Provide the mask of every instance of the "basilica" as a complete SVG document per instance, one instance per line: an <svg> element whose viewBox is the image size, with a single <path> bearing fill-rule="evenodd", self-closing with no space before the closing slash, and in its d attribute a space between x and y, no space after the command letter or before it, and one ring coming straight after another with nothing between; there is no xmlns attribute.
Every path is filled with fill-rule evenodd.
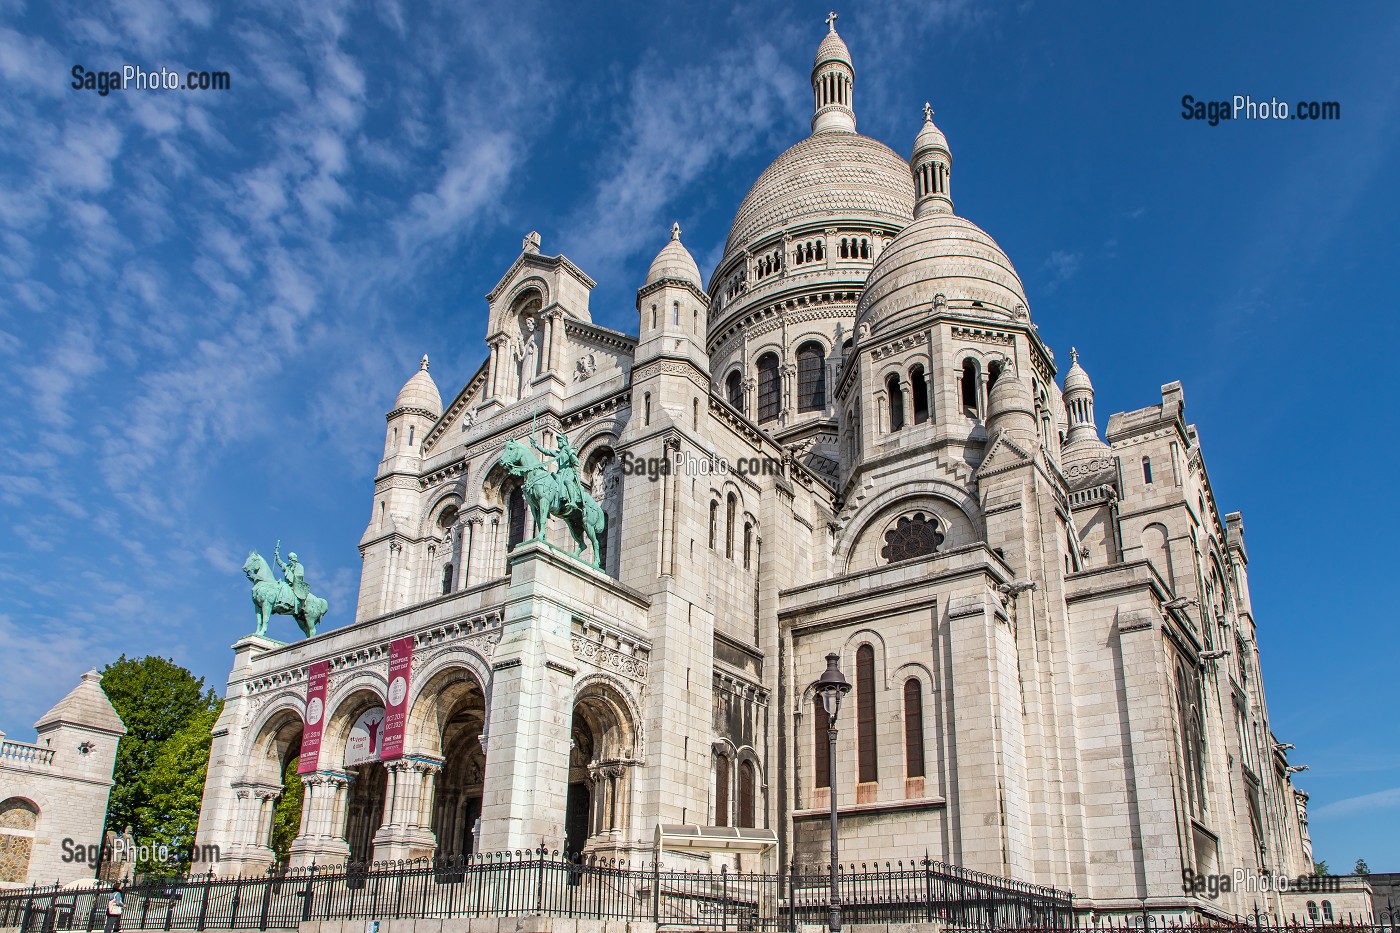
<svg viewBox="0 0 1400 933"><path fill-rule="evenodd" d="M221 847L220 873L259 873L271 865L421 858L553 846L573 852L764 869L826 859L832 795L839 812L843 862L924 857L1071 891L1085 909L1236 913L1258 900L1206 899L1181 880L1247 869L1294 876L1312 872L1306 801L1266 711L1241 514L1220 511L1180 383L1162 385L1146 406L1101 417L1086 357L1044 343L1016 268L991 236L955 209L952 146L926 106L907 157L857 131L856 68L833 22L815 50L811 132L774 159L737 208L721 260L706 279L674 226L639 282L634 334L593 323L588 273L531 234L487 297L485 345L473 377L443 397L425 356L392 401L359 549L364 563L356 606L333 606L324 632L286 644L256 634L238 640L211 757L197 844ZM500 462L509 441L576 455L578 476L606 517L596 547L582 554L559 519L534 527L521 478ZM838 755L827 760L828 713L813 691L830 654L852 687L837 715ZM294 836L278 841L276 813L294 780L301 789Z"/></svg>

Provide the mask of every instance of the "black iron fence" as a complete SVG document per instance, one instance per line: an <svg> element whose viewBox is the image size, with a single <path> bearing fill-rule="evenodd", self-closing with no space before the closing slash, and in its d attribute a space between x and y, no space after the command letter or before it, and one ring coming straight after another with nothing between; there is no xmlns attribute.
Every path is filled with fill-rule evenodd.
<svg viewBox="0 0 1400 933"><path fill-rule="evenodd" d="M686 871L614 860L574 859L541 849L450 860L277 871L251 878L217 878L213 874L173 879L148 879L124 889L122 925L126 930L293 929L302 921L538 915L584 919L652 922L662 927L727 931L795 931L801 924L827 924L829 909L829 869L824 866L795 866L780 874L733 871ZM1063 931L1074 924L1070 893L979 873L926 859L845 867L839 873L839 894L846 923L902 923L935 921L972 929L1040 928ZM24 933L48 933L55 930L101 930L111 887L71 889L32 887L0 896L0 927L17 927Z"/></svg>

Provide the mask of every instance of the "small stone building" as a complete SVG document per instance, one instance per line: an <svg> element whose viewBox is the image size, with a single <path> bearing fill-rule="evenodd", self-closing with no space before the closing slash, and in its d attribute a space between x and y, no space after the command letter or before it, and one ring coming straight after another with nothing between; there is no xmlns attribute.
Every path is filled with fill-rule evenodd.
<svg viewBox="0 0 1400 933"><path fill-rule="evenodd" d="M81 682L36 723L37 739L32 743L13 741L0 732L0 888L73 881L95 876L96 860L90 857L100 846L118 743L127 730L100 685L101 676L93 669L82 676Z"/></svg>

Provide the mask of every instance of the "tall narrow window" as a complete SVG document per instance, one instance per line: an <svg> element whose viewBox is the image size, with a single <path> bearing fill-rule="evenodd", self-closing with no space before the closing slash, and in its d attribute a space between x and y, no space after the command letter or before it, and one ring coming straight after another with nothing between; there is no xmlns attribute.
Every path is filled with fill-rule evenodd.
<svg viewBox="0 0 1400 933"><path fill-rule="evenodd" d="M1152 468L1150 458L1144 456L1142 463L1144 483L1149 485L1153 483Z"/></svg>
<svg viewBox="0 0 1400 933"><path fill-rule="evenodd" d="M904 715L906 766L906 778L925 777L925 763L921 682L915 678L910 678L904 684Z"/></svg>
<svg viewBox="0 0 1400 933"><path fill-rule="evenodd" d="M708 545L712 550L716 548L717 535L718 513L719 504L716 500L712 500L710 504L709 516Z"/></svg>
<svg viewBox="0 0 1400 933"><path fill-rule="evenodd" d="M798 386L798 412L819 411L825 410L825 361L823 347L813 340L801 345L797 350Z"/></svg>
<svg viewBox="0 0 1400 933"><path fill-rule="evenodd" d="M737 503L736 495L732 492L727 495L726 504L726 544L725 553L726 558L732 559L734 555L734 531Z"/></svg>
<svg viewBox="0 0 1400 933"><path fill-rule="evenodd" d="M728 757L721 755L717 757L715 771L715 812L714 817L716 826L724 827L729 825L729 813L730 809L729 800L730 770Z"/></svg>
<svg viewBox="0 0 1400 933"><path fill-rule="evenodd" d="M678 325L679 323L680 312L679 301L673 303L673 324Z"/></svg>
<svg viewBox="0 0 1400 933"><path fill-rule="evenodd" d="M729 374L726 381L726 397L729 404L740 411L744 411L743 396L743 381L740 371L736 370Z"/></svg>
<svg viewBox="0 0 1400 933"><path fill-rule="evenodd" d="M819 788L831 788L829 736L829 719L820 697L814 695L813 738L814 760L814 787Z"/></svg>
<svg viewBox="0 0 1400 933"><path fill-rule="evenodd" d="M410 425L408 437L408 445L411 449L413 447L414 443L415 426Z"/></svg>
<svg viewBox="0 0 1400 933"><path fill-rule="evenodd" d="M743 566L745 570L751 570L752 546L752 523L746 522L744 526L743 557Z"/></svg>
<svg viewBox="0 0 1400 933"><path fill-rule="evenodd" d="M521 487L517 485L511 491L508 498L508 551L513 549L525 539L526 514L527 508Z"/></svg>
<svg viewBox="0 0 1400 933"><path fill-rule="evenodd" d="M698 398L694 398L692 404L692 425L693 429L698 431L698 406L699 408Z"/></svg>
<svg viewBox="0 0 1400 933"><path fill-rule="evenodd" d="M973 358L968 358L963 361L961 381L961 400L966 414L971 417L978 417L979 374L977 362Z"/></svg>
<svg viewBox="0 0 1400 933"><path fill-rule="evenodd" d="M761 356L757 362L758 376L758 422L763 423L775 420L779 417L781 393L779 374L779 360L777 354L769 352Z"/></svg>
<svg viewBox="0 0 1400 933"><path fill-rule="evenodd" d="M988 366L987 390L989 394L991 390L1002 373L1003 367L1002 363L998 361L993 361Z"/></svg>
<svg viewBox="0 0 1400 933"><path fill-rule="evenodd" d="M450 562L444 565L441 584L441 591L444 596L452 591L453 568L453 564Z"/></svg>
<svg viewBox="0 0 1400 933"><path fill-rule="evenodd" d="M740 763L738 771L738 816L736 825L740 827L751 828L755 826L756 773L753 765L750 761L746 760Z"/></svg>
<svg viewBox="0 0 1400 933"><path fill-rule="evenodd" d="M649 425L651 410L651 396L649 392L644 394L644 425Z"/></svg>
<svg viewBox="0 0 1400 933"><path fill-rule="evenodd" d="M904 393L900 383L898 374L893 374L887 378L886 386L888 395L889 417L889 430L893 432L901 429L904 425Z"/></svg>
<svg viewBox="0 0 1400 933"><path fill-rule="evenodd" d="M875 676L873 648L868 644L864 644L857 650L856 659L857 728L858 771L860 783L878 782L877 746L875 703Z"/></svg>
<svg viewBox="0 0 1400 933"><path fill-rule="evenodd" d="M910 389L912 396L913 419L915 424L925 423L929 417L929 403L927 381L923 365L914 365L910 371Z"/></svg>

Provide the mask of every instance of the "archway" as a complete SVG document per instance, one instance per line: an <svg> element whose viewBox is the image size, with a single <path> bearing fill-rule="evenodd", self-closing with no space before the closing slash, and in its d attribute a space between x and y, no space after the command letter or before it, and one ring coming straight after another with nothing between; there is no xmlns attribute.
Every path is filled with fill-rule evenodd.
<svg viewBox="0 0 1400 933"><path fill-rule="evenodd" d="M28 880L29 866L40 809L28 799L12 797L0 802L0 882L23 884Z"/></svg>
<svg viewBox="0 0 1400 933"><path fill-rule="evenodd" d="M442 769L436 778L431 827L437 841L436 855L440 857L468 856L475 853L485 764L482 736L486 726L485 692L476 675L464 666L453 665L434 674L420 691L410 712L409 729L416 751L442 757Z"/></svg>
<svg viewBox="0 0 1400 933"><path fill-rule="evenodd" d="M625 841L629 836L631 777L635 764L636 730L627 700L614 685L601 680L584 683L576 694L572 720L573 746L570 757L569 789L566 804L566 850L589 851Z"/></svg>
<svg viewBox="0 0 1400 933"><path fill-rule="evenodd" d="M384 708L384 699L369 687L356 690L340 702L327 722L320 759L323 768L341 766L348 780L343 827L343 837L349 848L348 860L354 864L372 861L374 836L383 823L387 786L387 773L383 764L376 759L351 764L346 755L352 729L363 714Z"/></svg>
<svg viewBox="0 0 1400 933"><path fill-rule="evenodd" d="M249 776L254 782L282 788L272 805L270 815L259 814L253 844L270 847L277 862L286 864L291 845L299 833L302 817L303 794L298 769L303 733L303 721L295 711L284 709L271 716L258 731L251 758L253 769Z"/></svg>

